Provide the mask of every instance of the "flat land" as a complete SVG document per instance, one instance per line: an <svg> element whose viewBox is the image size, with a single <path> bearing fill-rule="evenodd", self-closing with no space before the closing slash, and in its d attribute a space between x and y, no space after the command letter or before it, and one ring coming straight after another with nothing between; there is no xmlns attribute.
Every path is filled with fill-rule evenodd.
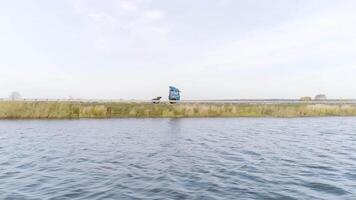
<svg viewBox="0 0 356 200"><path fill-rule="evenodd" d="M165 118L200 117L305 117L328 116L356 116L356 104L347 104L309 103L302 102L300 103L280 103L276 104L252 103L254 104L246 103L179 103L173 104L165 103L155 104L151 103L109 102L93 102L43 101L2 101L0 104L0 119L68 119L91 118Z"/></svg>

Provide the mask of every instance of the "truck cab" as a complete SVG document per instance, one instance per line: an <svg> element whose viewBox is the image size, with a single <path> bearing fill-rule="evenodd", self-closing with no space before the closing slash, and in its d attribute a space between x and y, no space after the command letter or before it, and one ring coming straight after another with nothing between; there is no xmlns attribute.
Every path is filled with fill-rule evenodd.
<svg viewBox="0 0 356 200"><path fill-rule="evenodd" d="M171 86L169 88L169 100L172 101L179 101L180 99L180 90L178 88Z"/></svg>

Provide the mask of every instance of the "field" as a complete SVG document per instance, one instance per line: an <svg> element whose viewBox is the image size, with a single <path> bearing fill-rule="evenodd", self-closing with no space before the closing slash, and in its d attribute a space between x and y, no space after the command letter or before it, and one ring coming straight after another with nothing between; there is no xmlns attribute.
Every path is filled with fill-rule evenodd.
<svg viewBox="0 0 356 200"><path fill-rule="evenodd" d="M169 117L173 118L190 117L302 117L325 116L356 116L356 104L318 104L304 103L282 104L247 104L225 103L188 103L166 104L136 103L114 103L104 102L100 103L76 102L50 102L42 101L38 102L18 101L4 101L0 103L0 119L67 119L90 118L156 118Z"/></svg>

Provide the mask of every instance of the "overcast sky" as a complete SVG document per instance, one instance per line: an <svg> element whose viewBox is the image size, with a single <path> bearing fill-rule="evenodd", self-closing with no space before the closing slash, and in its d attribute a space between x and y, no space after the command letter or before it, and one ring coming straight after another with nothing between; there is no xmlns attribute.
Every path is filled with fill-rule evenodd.
<svg viewBox="0 0 356 200"><path fill-rule="evenodd" d="M25 98L103 98L148 99L157 96L167 97L169 84L182 89L182 99L272 98L296 98L324 93L331 98L356 98L356 0L350 0L173 0L63 0L59 1L37 0L0 0L0 97L8 97L12 91L19 91Z"/></svg>

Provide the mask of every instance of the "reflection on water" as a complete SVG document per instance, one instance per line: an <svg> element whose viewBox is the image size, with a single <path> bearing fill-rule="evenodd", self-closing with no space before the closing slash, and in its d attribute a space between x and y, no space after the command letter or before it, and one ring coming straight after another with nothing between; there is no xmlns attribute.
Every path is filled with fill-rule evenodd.
<svg viewBox="0 0 356 200"><path fill-rule="evenodd" d="M244 118L230 119L211 118L207 119L124 119L98 120L0 121L0 199L183 199L356 199L356 118L300 118L294 119Z"/></svg>

